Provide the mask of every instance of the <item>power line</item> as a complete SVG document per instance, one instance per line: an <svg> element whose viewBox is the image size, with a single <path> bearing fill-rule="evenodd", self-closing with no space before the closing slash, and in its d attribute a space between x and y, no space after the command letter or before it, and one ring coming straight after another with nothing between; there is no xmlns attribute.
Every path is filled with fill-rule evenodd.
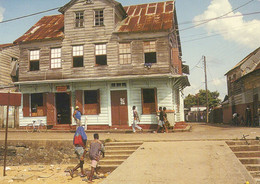
<svg viewBox="0 0 260 184"><path fill-rule="evenodd" d="M246 3L234 9L231 9L233 10L222 15L211 19L206 21L199 24L197 24L193 26L188 27L183 29L178 30L180 31L183 31L194 28L195 27L205 24L213 20L219 19L227 15L232 12L233 12L238 9L244 6L245 6L250 3L254 1L255 0L251 0Z"/></svg>
<svg viewBox="0 0 260 184"><path fill-rule="evenodd" d="M61 7L58 7L54 8L47 10L39 12L38 12L31 14L23 16L10 19L6 20L5 20L1 22L0 23L4 23L13 21L25 18L33 16L44 13L56 10L60 8Z"/></svg>
<svg viewBox="0 0 260 184"><path fill-rule="evenodd" d="M191 71L196 67L197 67L202 60L204 58L201 58L193 68L189 70Z"/></svg>
<svg viewBox="0 0 260 184"><path fill-rule="evenodd" d="M234 18L238 17L251 15L258 14L260 13L260 12L250 12L252 13L247 13L239 15L235 15L223 17L218 18L220 19L233 18ZM215 18L210 18L212 19L207 19L196 21L188 21L180 23L177 25L191 24L192 23L201 22L215 20Z"/></svg>

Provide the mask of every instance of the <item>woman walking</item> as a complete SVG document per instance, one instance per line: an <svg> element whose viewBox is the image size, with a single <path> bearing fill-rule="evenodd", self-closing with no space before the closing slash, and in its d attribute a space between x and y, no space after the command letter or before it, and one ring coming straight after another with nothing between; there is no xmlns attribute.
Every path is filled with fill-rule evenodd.
<svg viewBox="0 0 260 184"><path fill-rule="evenodd" d="M140 121L137 110L136 106L133 106L132 108L133 112L133 116L134 118L132 126L133 132L134 134L136 132L135 128L137 128L142 131L144 130L139 126L138 127L137 122L141 122Z"/></svg>

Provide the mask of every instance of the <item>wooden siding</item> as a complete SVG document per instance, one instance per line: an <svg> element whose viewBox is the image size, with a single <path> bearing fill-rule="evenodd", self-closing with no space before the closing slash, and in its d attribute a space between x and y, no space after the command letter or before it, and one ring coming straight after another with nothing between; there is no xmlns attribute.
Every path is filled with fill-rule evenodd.
<svg viewBox="0 0 260 184"><path fill-rule="evenodd" d="M163 74L172 72L172 63L170 60L170 54L171 50L169 40L168 32L155 32L142 33L118 34L113 34L115 27L115 12L114 7L105 0L99 0L101 1L96 1L92 4L76 3L65 12L64 19L64 28L65 38L62 40L57 40L38 42L33 42L20 45L20 63L19 82L28 81L42 80L63 79L105 77L109 78L114 76L154 74ZM151 70L144 67L144 62L143 41L156 41L157 59L157 63L152 64ZM119 64L119 50L118 45L122 42L131 42L132 64L122 65ZM99 43L106 43L107 47L107 65L103 66L95 66L95 44ZM83 53L84 63L84 67L73 68L72 65L73 61L72 54L72 45L83 45L84 49ZM61 47L62 69L50 69L50 48L54 47ZM40 49L40 71L29 71L29 49ZM104 26L94 26L94 9L104 9ZM75 28L75 12L83 10L85 19L83 28ZM170 44L174 46L175 44Z"/></svg>
<svg viewBox="0 0 260 184"><path fill-rule="evenodd" d="M174 93L172 93L172 84L171 79L149 79L145 80L137 80L125 81L128 87L122 88L111 88L110 86L112 82L92 82L73 83L70 87L71 94L72 100L72 114L74 109L76 100L75 95L78 90L100 90L100 108L101 110L99 115L82 115L82 124L87 120L87 125L111 125L111 111L110 90L127 90L128 102L128 120L129 126L131 125L133 120L132 113L132 107L133 105L137 106L140 116L141 124L157 124L157 119L155 114L147 115L141 114L142 110L141 97L141 89L148 88L157 88L157 95L158 107L165 107L169 110L175 110L176 104L174 104ZM36 86L22 87L21 90L22 94L31 90L35 93L38 92L55 92L54 89L56 88L50 88L47 84L43 87L40 85L34 85ZM20 106L20 126L24 126L29 122L40 119L45 123L47 121L46 117L23 117L22 110ZM56 85L61 85L60 83ZM119 81L112 81L117 82Z"/></svg>
<svg viewBox="0 0 260 184"><path fill-rule="evenodd" d="M0 50L0 72L1 76L0 81L0 86L7 86L11 84L12 84L12 79L10 75L11 73L11 61L12 57L17 58L18 60L19 56L19 47L17 46L10 46L12 47L3 48L3 50Z"/></svg>

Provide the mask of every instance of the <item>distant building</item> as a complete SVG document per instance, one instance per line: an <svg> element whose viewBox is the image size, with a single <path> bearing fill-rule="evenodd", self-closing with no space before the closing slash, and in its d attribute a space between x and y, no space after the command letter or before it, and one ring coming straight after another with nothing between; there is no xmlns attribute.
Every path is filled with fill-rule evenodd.
<svg viewBox="0 0 260 184"><path fill-rule="evenodd" d="M175 1L170 1L128 6L124 7L119 3L113 0L82 1L72 0L60 9L61 14L43 17L23 35L14 42L19 45L19 80L15 84L23 95L22 106L20 110L20 126L24 126L35 120L39 120L51 127L64 127L64 125L75 125L72 116L75 106L78 105L83 114L82 121L87 121L88 129L127 128L132 124L132 106L137 106L140 114L142 128L149 128L157 126L156 112L159 106L175 111L175 122L184 121L184 112L182 91L186 86L190 85L187 77L188 67L182 63L181 58L182 54L175 5Z"/></svg>
<svg viewBox="0 0 260 184"><path fill-rule="evenodd" d="M259 126L259 121L260 99L260 47L259 47L247 56L235 66L225 74L227 78L228 96L222 104L223 110L223 122L227 123L231 122L232 118L232 114L238 113L241 121L244 122L246 117L245 112L248 105L251 110L251 121L257 126Z"/></svg>
<svg viewBox="0 0 260 184"><path fill-rule="evenodd" d="M206 111L207 107L203 106L192 106L194 107L190 107L190 109L185 110L185 121L192 122L206 122Z"/></svg>

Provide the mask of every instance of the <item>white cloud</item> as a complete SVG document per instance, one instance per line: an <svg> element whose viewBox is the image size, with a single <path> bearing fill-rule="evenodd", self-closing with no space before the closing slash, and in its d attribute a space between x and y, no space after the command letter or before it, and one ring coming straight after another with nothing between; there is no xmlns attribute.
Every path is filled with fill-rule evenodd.
<svg viewBox="0 0 260 184"><path fill-rule="evenodd" d="M250 48L254 48L259 47L260 39L259 33L260 27L260 20L255 19L250 21L247 21L243 20L243 16L238 16L240 17L232 18L227 18L214 20L202 25L207 30L209 34L213 32L220 32L224 39L231 41L232 41ZM232 7L228 0L212 0L210 6L209 4L208 9L203 12L203 14L199 15L194 18L194 21L199 21L207 19L211 19L222 15L227 13L227 12L231 12L227 16L242 15L239 11L234 13L232 12Z"/></svg>
<svg viewBox="0 0 260 184"><path fill-rule="evenodd" d="M0 7L0 22L2 22L3 18L3 16L5 9L2 7Z"/></svg>
<svg viewBox="0 0 260 184"><path fill-rule="evenodd" d="M226 82L226 79L224 78L218 79L220 78L214 78L216 79L212 79L214 80L212 81L215 86L220 86L224 84L225 86Z"/></svg>

